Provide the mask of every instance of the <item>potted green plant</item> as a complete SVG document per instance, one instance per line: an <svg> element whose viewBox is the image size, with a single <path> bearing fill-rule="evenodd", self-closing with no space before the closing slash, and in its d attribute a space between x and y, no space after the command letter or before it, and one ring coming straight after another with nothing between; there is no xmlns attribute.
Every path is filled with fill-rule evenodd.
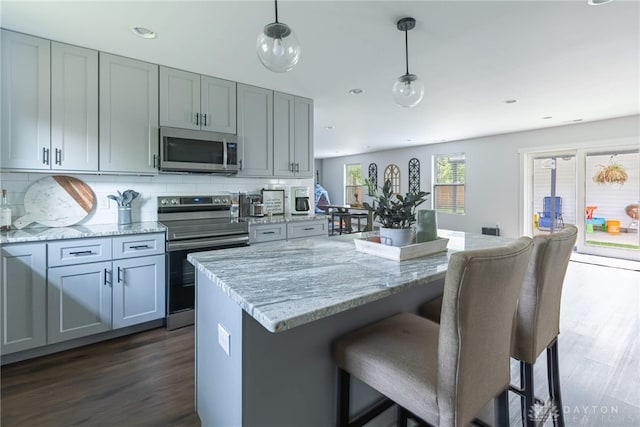
<svg viewBox="0 0 640 427"><path fill-rule="evenodd" d="M380 192L367 179L365 182L369 190L369 194L373 194L374 201L373 206L366 202L362 204L367 210L373 213L373 217L381 223L380 235L381 243L394 246L404 246L412 243L414 234L412 226L416 220L416 208L426 200L430 193L421 191L417 193L407 193L403 196L392 192L391 180L386 180Z"/></svg>

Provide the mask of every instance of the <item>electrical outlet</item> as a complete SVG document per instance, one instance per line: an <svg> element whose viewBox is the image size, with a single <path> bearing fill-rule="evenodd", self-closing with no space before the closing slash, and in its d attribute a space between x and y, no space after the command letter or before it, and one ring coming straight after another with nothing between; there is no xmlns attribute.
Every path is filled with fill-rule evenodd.
<svg viewBox="0 0 640 427"><path fill-rule="evenodd" d="M230 333L220 324L218 324L218 343L220 346L229 357L230 354Z"/></svg>

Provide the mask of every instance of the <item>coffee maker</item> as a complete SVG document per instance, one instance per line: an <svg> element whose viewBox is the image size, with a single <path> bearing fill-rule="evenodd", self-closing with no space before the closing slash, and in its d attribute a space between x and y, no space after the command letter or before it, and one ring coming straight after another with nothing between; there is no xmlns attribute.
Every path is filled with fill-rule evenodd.
<svg viewBox="0 0 640 427"><path fill-rule="evenodd" d="M309 193L309 188L300 186L301 187L291 187L290 200L291 198L291 215L305 215L309 214L310 210Z"/></svg>

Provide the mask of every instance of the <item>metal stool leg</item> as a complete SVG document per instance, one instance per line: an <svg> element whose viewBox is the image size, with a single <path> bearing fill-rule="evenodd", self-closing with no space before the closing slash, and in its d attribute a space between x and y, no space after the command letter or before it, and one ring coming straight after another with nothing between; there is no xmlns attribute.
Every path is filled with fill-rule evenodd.
<svg viewBox="0 0 640 427"><path fill-rule="evenodd" d="M350 389L350 374L341 369L338 369L338 412L337 427L347 427L349 423Z"/></svg>
<svg viewBox="0 0 640 427"><path fill-rule="evenodd" d="M560 385L559 371L557 339L552 345L547 348L547 369L549 393L551 401L557 410L557 417L553 418L554 427L563 427L565 426L563 414L563 407L561 398Z"/></svg>
<svg viewBox="0 0 640 427"><path fill-rule="evenodd" d="M529 415L529 411L532 410L534 403L534 394L533 371L533 365L524 361L520 361L520 370L521 386L524 396L521 397L521 415L524 427L535 427L535 422Z"/></svg>

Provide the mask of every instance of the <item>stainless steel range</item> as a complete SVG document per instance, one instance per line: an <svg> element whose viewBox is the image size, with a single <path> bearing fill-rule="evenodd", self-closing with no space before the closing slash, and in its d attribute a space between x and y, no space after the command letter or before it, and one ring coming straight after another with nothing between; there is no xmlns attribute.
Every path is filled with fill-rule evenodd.
<svg viewBox="0 0 640 427"><path fill-rule="evenodd" d="M248 222L232 222L230 213L231 199L228 195L212 196L168 196L158 197L158 221L167 227L167 329L174 329L194 323L195 273L194 267L187 261L187 253L215 250L249 245Z"/></svg>

